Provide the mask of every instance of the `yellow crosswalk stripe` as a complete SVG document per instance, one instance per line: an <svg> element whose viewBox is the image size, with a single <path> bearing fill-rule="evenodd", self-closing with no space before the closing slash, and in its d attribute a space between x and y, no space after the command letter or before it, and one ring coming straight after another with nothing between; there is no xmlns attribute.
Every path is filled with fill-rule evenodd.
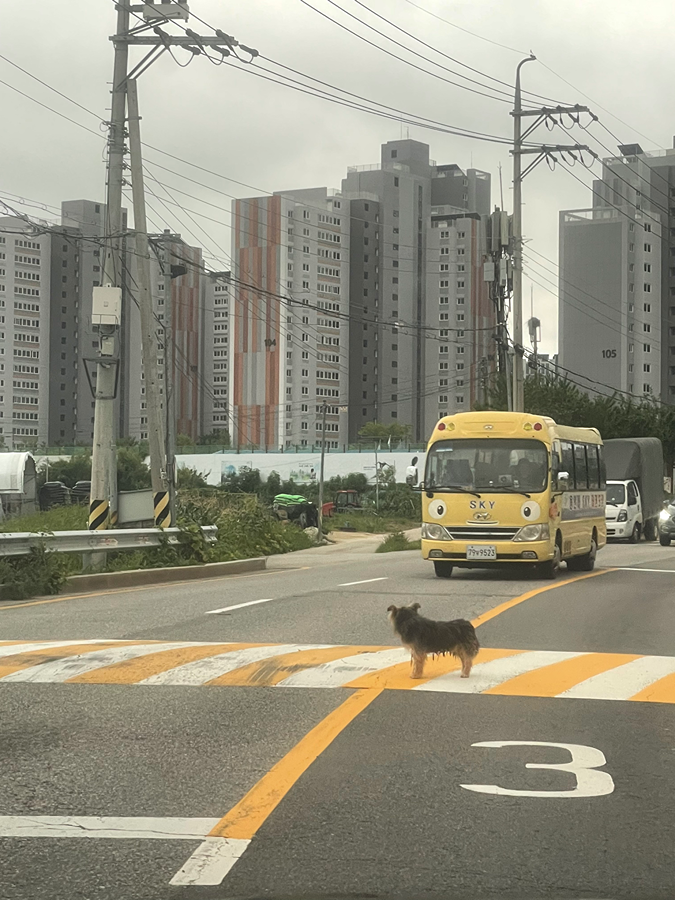
<svg viewBox="0 0 675 900"><path fill-rule="evenodd" d="M497 695L554 697L592 676L620 666L639 657L629 654L612 654L591 653L542 667L510 679L484 691L485 694Z"/></svg>
<svg viewBox="0 0 675 900"><path fill-rule="evenodd" d="M555 697L664 703L675 703L675 656L653 656L632 654L481 648L470 679L460 679L460 663L451 655L427 659L424 679L410 679L410 666L403 648L377 645L278 644L242 642L167 642L159 641L90 639L85 641L0 641L0 681L3 687L12 683L116 684L120 685L175 686L185 685L344 688L352 690L395 690L551 698Z"/></svg>
<svg viewBox="0 0 675 900"><path fill-rule="evenodd" d="M403 663L365 675L350 682L345 686L351 688L358 688L409 690L420 687L441 676L448 673L458 671L461 667L460 661L451 656L440 656L427 659L424 670L425 678L412 680L410 676L411 667L409 662ZM482 647L475 661L476 664L519 654L523 652L519 650L500 650Z"/></svg>
<svg viewBox="0 0 675 900"><path fill-rule="evenodd" d="M2 657L0 665L0 679L19 671L66 658L98 650L109 649L115 647L147 643L142 641L131 641L121 642L117 640L93 644L86 643L64 646L57 643L52 648Z"/></svg>
<svg viewBox="0 0 675 900"><path fill-rule="evenodd" d="M671 703L675 703L675 672L660 679L648 686L629 698L631 701L644 702Z"/></svg>
<svg viewBox="0 0 675 900"><path fill-rule="evenodd" d="M170 650L164 650L137 658L116 663L82 674L68 680L68 683L87 683L132 684L137 683L153 675L161 673L186 663L212 656L221 653L260 645L247 643L217 644L202 644Z"/></svg>
<svg viewBox="0 0 675 900"><path fill-rule="evenodd" d="M361 646L339 645L337 646L307 650L299 650L249 664L227 673L206 683L210 685L270 686L277 685L292 674L345 656L380 650L381 646Z"/></svg>

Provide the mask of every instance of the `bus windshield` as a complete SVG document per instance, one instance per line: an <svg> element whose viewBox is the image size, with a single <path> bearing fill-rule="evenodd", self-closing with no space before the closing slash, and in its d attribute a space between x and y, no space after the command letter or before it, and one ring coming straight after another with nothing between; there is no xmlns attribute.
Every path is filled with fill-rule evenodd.
<svg viewBox="0 0 675 900"><path fill-rule="evenodd" d="M548 479L548 449L541 441L491 438L487 439L455 439L435 442L428 451L426 467L425 488L429 490L465 491L466 489L496 492L515 490L537 493L545 490Z"/></svg>

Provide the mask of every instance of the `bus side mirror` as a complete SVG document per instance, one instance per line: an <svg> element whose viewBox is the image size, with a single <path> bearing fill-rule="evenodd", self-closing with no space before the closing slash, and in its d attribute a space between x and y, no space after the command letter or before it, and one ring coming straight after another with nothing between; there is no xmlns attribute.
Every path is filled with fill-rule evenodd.
<svg viewBox="0 0 675 900"><path fill-rule="evenodd" d="M565 491L569 490L569 473L565 471L559 471L557 476L557 480L558 490Z"/></svg>

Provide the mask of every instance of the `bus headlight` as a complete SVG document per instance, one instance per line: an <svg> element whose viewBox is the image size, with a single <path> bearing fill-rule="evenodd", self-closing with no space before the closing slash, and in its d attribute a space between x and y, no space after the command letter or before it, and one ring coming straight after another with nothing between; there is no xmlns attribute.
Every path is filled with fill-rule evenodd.
<svg viewBox="0 0 675 900"><path fill-rule="evenodd" d="M432 540L449 540L451 539L447 533L445 528L439 524L429 523L423 523L421 532L422 538Z"/></svg>
<svg viewBox="0 0 675 900"><path fill-rule="evenodd" d="M532 524L522 527L513 538L514 541L526 541L549 540L549 527L547 523L542 524Z"/></svg>
<svg viewBox="0 0 675 900"><path fill-rule="evenodd" d="M659 517L660 521L664 522L669 520L668 519L670 518L670 513L666 510L664 509L660 512Z"/></svg>

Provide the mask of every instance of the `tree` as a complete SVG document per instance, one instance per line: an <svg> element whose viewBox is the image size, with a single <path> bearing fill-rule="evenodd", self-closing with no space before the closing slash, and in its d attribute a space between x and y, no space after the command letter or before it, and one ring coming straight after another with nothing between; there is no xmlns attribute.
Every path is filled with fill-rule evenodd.
<svg viewBox="0 0 675 900"><path fill-rule="evenodd" d="M391 437L392 441L401 441L409 439L412 431L411 426L399 423L385 424L374 421L365 424L358 432L360 437L376 440L387 440Z"/></svg>
<svg viewBox="0 0 675 900"><path fill-rule="evenodd" d="M189 467L182 465L177 468L177 486L179 489L192 490L206 488L208 487L208 483L201 473L199 473L195 467Z"/></svg>
<svg viewBox="0 0 675 900"><path fill-rule="evenodd" d="M117 467L118 491L140 490L151 486L150 470L136 447L118 447L117 456Z"/></svg>
<svg viewBox="0 0 675 900"><path fill-rule="evenodd" d="M194 442L192 438L188 435L184 434L178 434L176 438L176 445L179 451L184 451L188 448L195 447Z"/></svg>
<svg viewBox="0 0 675 900"><path fill-rule="evenodd" d="M222 476L221 483L221 489L229 493L240 493L261 494L262 482L259 470L246 466L242 466L238 472L231 472Z"/></svg>
<svg viewBox="0 0 675 900"><path fill-rule="evenodd" d="M667 471L671 470L675 456L675 408L650 400L638 401L619 393L608 396L599 394L590 396L566 378L540 377L531 377L525 380L525 408L527 412L552 417L558 424L580 427L592 427L598 429L603 439L654 436L662 440ZM506 391L503 379L497 379L490 396L490 409L506 409Z"/></svg>
<svg viewBox="0 0 675 900"><path fill-rule="evenodd" d="M199 445L214 445L224 447L230 447L231 443L229 432L227 429L214 429L211 433L202 435L199 438Z"/></svg>
<svg viewBox="0 0 675 900"><path fill-rule="evenodd" d="M75 454L67 459L59 459L49 464L45 462L38 471L38 485L44 484L47 478L51 481L60 481L71 489L78 481L89 481L91 477L91 455L87 450Z"/></svg>

